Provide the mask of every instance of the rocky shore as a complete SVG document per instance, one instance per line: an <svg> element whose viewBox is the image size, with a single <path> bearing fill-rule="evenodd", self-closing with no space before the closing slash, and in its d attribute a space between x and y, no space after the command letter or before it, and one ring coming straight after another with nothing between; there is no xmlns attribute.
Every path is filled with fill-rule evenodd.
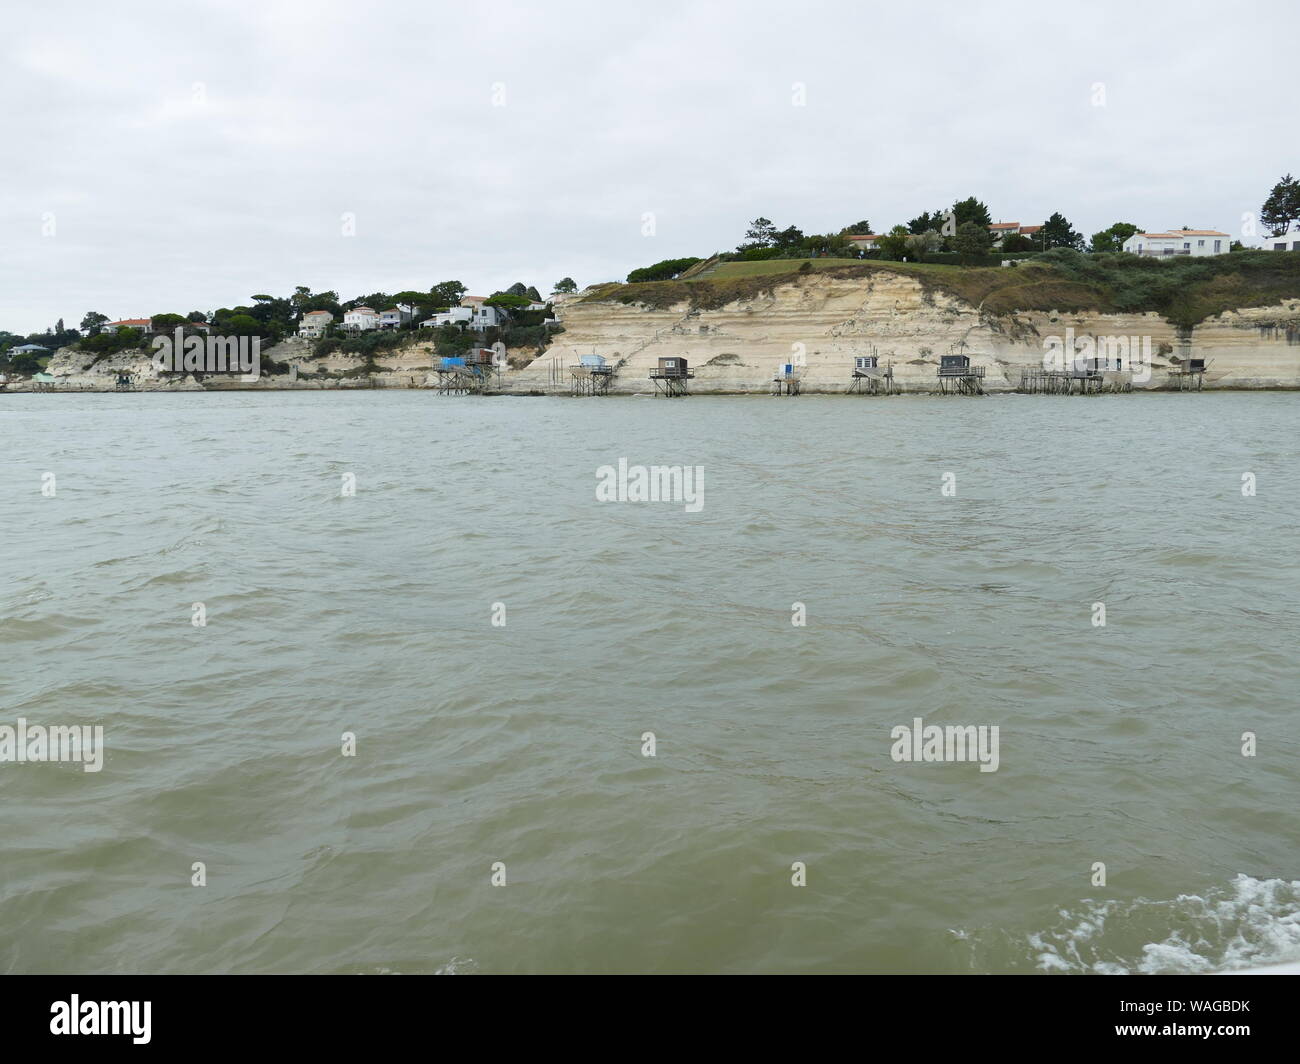
<svg viewBox="0 0 1300 1064"><path fill-rule="evenodd" d="M569 394L570 368L583 355L600 355L615 369L610 394L652 392L649 373L661 357L686 358L694 374L689 390L698 394L742 394L767 392L780 365L795 362L804 393L845 393L856 356L875 354L905 393L936 391L940 356L959 350L984 371L984 389L991 392L1016 390L1022 369L1040 367L1053 338L1128 337L1150 345L1152 373L1134 389L1168 388L1171 374L1190 359L1206 360L1205 389L1300 389L1300 299L1224 312L1186 329L1152 313L1125 314L1066 311L991 312L901 272L880 270L863 277L811 272L709 310L683 302L657 307L602 297L598 291L565 303L561 311L564 330L550 347L522 368L503 369L490 390L507 394ZM293 339L262 351L262 377L254 383L232 377L157 376L146 350L129 351L98 360L74 347L58 350L47 368L48 381L10 380L5 391L113 391L124 374L136 391L435 388L433 344L422 342L378 355L378 366L342 352L314 359L310 342ZM509 352L512 365L519 365L521 352Z"/></svg>

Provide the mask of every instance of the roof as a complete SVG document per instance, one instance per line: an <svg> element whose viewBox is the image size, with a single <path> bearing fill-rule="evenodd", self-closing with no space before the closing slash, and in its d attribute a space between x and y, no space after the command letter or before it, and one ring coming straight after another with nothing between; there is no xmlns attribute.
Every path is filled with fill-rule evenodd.
<svg viewBox="0 0 1300 1064"><path fill-rule="evenodd" d="M118 321L110 322L106 323L104 327L115 326L150 326L152 319L147 318L140 319L125 319Z"/></svg>
<svg viewBox="0 0 1300 1064"><path fill-rule="evenodd" d="M473 296L466 295L462 298L461 303L462 305L468 302L483 302L489 297Z"/></svg>
<svg viewBox="0 0 1300 1064"><path fill-rule="evenodd" d="M16 352L21 351L34 351L36 350L45 351L50 349L40 345L30 344L13 347L11 350Z"/></svg>
<svg viewBox="0 0 1300 1064"><path fill-rule="evenodd" d="M1156 239L1180 239L1187 236L1213 236L1226 237L1230 235L1221 231L1201 230L1192 230L1176 230L1168 232L1158 232L1138 233L1133 235Z"/></svg>
<svg viewBox="0 0 1300 1064"><path fill-rule="evenodd" d="M1016 222L1004 223L1000 222L998 223L993 223L988 226L989 229L1003 229L1020 228L1020 223Z"/></svg>
<svg viewBox="0 0 1300 1064"><path fill-rule="evenodd" d="M322 314L332 316L332 312L322 309L317 309L315 310L311 310L304 312L303 316L305 317Z"/></svg>
<svg viewBox="0 0 1300 1064"><path fill-rule="evenodd" d="M1029 225L1020 227L1022 234L1036 233L1042 230L1043 226L1041 225Z"/></svg>
<svg viewBox="0 0 1300 1064"><path fill-rule="evenodd" d="M879 239L879 234L854 234L848 236L848 240L874 240Z"/></svg>
<svg viewBox="0 0 1300 1064"><path fill-rule="evenodd" d="M361 306L354 308L346 313L366 313L373 314L377 313L373 309L366 306Z"/></svg>

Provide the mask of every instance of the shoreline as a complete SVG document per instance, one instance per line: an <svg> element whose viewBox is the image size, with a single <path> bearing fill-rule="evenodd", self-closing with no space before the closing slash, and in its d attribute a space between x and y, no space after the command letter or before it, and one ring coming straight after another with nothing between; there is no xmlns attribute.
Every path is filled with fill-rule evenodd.
<svg viewBox="0 0 1300 1064"><path fill-rule="evenodd" d="M442 396L447 399L545 398L602 400L619 399L665 399L653 391L618 391L599 396L575 395L568 389L511 389L455 394L442 393L433 385L363 384L299 384L285 386L246 385L181 387L154 387L123 389L112 387L0 387L0 400L6 395L155 395L324 393L421 392ZM1008 397L1037 397L1049 399L1080 399L1121 398L1142 395L1299 393L1300 385L1218 385L1207 382L1203 388L1190 391L1170 386L1135 387L1129 391L1104 391L1082 395L1042 394L1011 388L988 389L981 394L963 395L946 394L938 390L911 389L888 395L855 394L848 391L806 387L797 395L784 395L753 389L712 389L692 392L675 398L732 398L755 399L841 398L854 401L879 402L902 399L941 398L955 400L973 400Z"/></svg>

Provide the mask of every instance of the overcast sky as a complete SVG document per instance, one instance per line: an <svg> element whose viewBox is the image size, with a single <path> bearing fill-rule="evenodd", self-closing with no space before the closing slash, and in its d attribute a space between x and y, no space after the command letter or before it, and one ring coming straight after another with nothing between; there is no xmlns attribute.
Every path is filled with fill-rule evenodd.
<svg viewBox="0 0 1300 1064"><path fill-rule="evenodd" d="M731 249L756 215L819 233L867 219L877 231L972 194L988 203L993 219L1036 224L1058 209L1086 236L1120 219L1154 230L1185 225L1241 233L1243 212L1255 211L1281 174L1300 171L1295 53L1300 6L1293 1L1066 3L769 2L541 3L332 2L41 2L8 8L0 51L4 194L0 201L0 328L27 333L96 310L117 318L235 306L254 293L288 294L298 283L350 297L459 279L480 295L521 280L546 292L564 275L586 285L662 259Z"/></svg>

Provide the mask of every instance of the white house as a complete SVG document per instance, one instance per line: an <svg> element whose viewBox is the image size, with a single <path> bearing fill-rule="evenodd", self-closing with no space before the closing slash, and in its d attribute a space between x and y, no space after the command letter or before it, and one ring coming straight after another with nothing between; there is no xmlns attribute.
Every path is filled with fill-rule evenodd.
<svg viewBox="0 0 1300 1064"><path fill-rule="evenodd" d="M300 325L298 331L299 336L307 338L319 338L333 321L333 314L327 310L314 310L304 312L300 318Z"/></svg>
<svg viewBox="0 0 1300 1064"><path fill-rule="evenodd" d="M1289 250L1300 251L1300 229L1281 234L1277 236L1264 237L1264 250L1285 251Z"/></svg>
<svg viewBox="0 0 1300 1064"><path fill-rule="evenodd" d="M378 328L379 316L372 308L361 306L345 312L343 320L343 329L351 331L365 331Z"/></svg>
<svg viewBox="0 0 1300 1064"><path fill-rule="evenodd" d="M488 297L470 296L466 295L461 301L461 308L469 308L473 313L467 323L469 328L481 331L488 328L501 326L509 320L509 316L507 312L496 307L485 305Z"/></svg>
<svg viewBox="0 0 1300 1064"><path fill-rule="evenodd" d="M412 308L395 307L380 312L378 320L378 328L387 329L397 328L409 322L412 317Z"/></svg>
<svg viewBox="0 0 1300 1064"><path fill-rule="evenodd" d="M498 327L505 324L509 320L509 316L507 312L495 306L479 305L473 309L473 316L468 324L470 328L480 331L493 327Z"/></svg>
<svg viewBox="0 0 1300 1064"><path fill-rule="evenodd" d="M459 306L436 314L420 323L422 327L437 327L449 324L467 324L473 319L473 309L469 307Z"/></svg>
<svg viewBox="0 0 1300 1064"><path fill-rule="evenodd" d="M509 322L509 313L494 306L486 305L486 297L467 296L462 299L461 305L435 315L421 323L421 327L436 327L448 324L457 324L479 331L494 327L499 327Z"/></svg>
<svg viewBox="0 0 1300 1064"><path fill-rule="evenodd" d="M148 318L142 319L126 319L105 323L102 327L102 331L110 333L121 327L126 327L133 328L141 332L149 332L152 328L152 319Z"/></svg>
<svg viewBox="0 0 1300 1064"><path fill-rule="evenodd" d="M1164 232L1146 233L1135 233L1124 242L1123 251L1143 256L1159 257L1168 256L1210 256L1227 253L1230 249L1231 239L1229 234L1219 231L1181 229Z"/></svg>

